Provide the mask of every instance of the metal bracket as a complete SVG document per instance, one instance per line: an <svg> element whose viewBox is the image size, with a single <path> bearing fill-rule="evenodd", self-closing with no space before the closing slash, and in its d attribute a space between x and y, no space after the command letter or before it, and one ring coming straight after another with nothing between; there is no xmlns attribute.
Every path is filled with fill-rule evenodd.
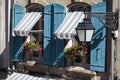
<svg viewBox="0 0 120 80"><path fill-rule="evenodd" d="M93 17L95 17L102 23L107 27L112 29L113 31L118 29L118 12L113 13L115 12L108 12L104 13L100 12L85 12L85 15L87 15L87 18L90 19Z"/></svg>

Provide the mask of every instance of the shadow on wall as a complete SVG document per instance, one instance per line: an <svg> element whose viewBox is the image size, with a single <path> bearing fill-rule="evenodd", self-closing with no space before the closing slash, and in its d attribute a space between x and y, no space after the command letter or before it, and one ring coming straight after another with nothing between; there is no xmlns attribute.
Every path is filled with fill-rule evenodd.
<svg viewBox="0 0 120 80"><path fill-rule="evenodd" d="M7 46L5 48L0 54L0 68L7 69L8 67L9 65L10 67L10 56L9 47L9 43L6 43Z"/></svg>
<svg viewBox="0 0 120 80"><path fill-rule="evenodd" d="M93 45L91 48L91 50L95 49L100 43L102 41L103 41L106 36L107 35L103 36L103 29L106 27L102 26L104 27L101 27L98 31L94 32L93 40L95 41L91 41L91 45Z"/></svg>
<svg viewBox="0 0 120 80"><path fill-rule="evenodd" d="M49 44L47 44L44 50L43 57L43 61L44 59L43 64L46 64L54 66L58 66L65 65L63 64L64 62L64 55L63 51L65 51L61 48L57 49L56 45L53 43L56 43L56 40L58 41L58 39L54 39L55 40L52 39L48 40ZM63 41L61 40L59 39L59 41ZM59 46L61 45L60 43ZM56 52L57 50L57 54ZM45 55L45 56L44 57L44 55ZM49 62L48 63L48 61L49 61Z"/></svg>

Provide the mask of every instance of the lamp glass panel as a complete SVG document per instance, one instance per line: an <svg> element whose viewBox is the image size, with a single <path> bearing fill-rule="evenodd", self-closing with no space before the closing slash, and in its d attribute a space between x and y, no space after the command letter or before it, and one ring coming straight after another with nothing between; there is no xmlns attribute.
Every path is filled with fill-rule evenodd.
<svg viewBox="0 0 120 80"><path fill-rule="evenodd" d="M94 30L86 30L86 41L91 41Z"/></svg>
<svg viewBox="0 0 120 80"><path fill-rule="evenodd" d="M85 41L85 30L77 30L78 34L78 37L80 41Z"/></svg>

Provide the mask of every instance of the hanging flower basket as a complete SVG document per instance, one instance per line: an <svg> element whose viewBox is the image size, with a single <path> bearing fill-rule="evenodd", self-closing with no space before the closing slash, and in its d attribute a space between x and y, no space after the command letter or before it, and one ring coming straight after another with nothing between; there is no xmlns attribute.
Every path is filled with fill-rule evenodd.
<svg viewBox="0 0 120 80"><path fill-rule="evenodd" d="M42 47L39 43L39 40L38 42L34 41L32 41L25 43L25 44L24 48L25 46L24 50L25 48L25 56L24 54L25 58L24 56L25 60L25 61L33 59L31 58L34 57L39 57L40 54L41 56L42 51Z"/></svg>
<svg viewBox="0 0 120 80"><path fill-rule="evenodd" d="M65 56L66 60L68 58L72 60L70 61L77 62L83 62L83 58L84 59L83 57L86 57L86 56L89 52L88 47L85 43L81 43L79 46L78 44L71 46L73 47L66 48L65 51Z"/></svg>

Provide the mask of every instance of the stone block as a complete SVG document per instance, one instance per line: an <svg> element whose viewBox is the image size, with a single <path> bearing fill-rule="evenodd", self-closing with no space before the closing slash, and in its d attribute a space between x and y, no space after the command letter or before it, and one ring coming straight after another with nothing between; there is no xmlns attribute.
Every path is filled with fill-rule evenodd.
<svg viewBox="0 0 120 80"><path fill-rule="evenodd" d="M96 73L89 70L87 70L81 67L71 67L67 68L66 76L70 78L78 79L85 80L95 80L96 74Z"/></svg>
<svg viewBox="0 0 120 80"><path fill-rule="evenodd" d="M63 67L57 67L49 66L48 70L49 68L49 74L54 75L61 76L66 74L66 69Z"/></svg>

